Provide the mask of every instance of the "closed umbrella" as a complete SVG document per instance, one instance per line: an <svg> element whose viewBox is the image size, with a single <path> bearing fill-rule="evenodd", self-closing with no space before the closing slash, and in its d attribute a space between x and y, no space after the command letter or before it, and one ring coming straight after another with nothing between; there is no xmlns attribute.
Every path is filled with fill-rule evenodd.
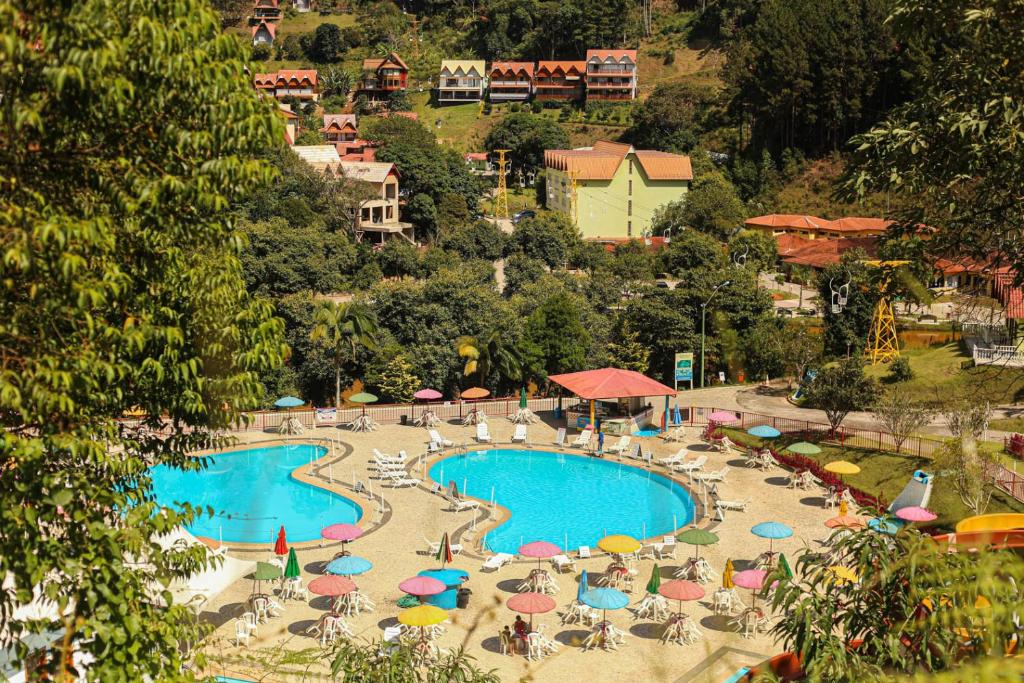
<svg viewBox="0 0 1024 683"><path fill-rule="evenodd" d="M695 583L687 580L677 579L668 582L660 587L658 592L667 599L676 600L678 603L678 614L682 614L681 601L689 601L703 599L705 592L702 587Z"/></svg>
<svg viewBox="0 0 1024 683"><path fill-rule="evenodd" d="M346 543L362 536L364 532L362 528L354 524L342 523L328 526L321 530L321 537L328 540L340 541L342 544L342 555L347 555Z"/></svg>
<svg viewBox="0 0 1024 683"><path fill-rule="evenodd" d="M733 562L731 558L727 560L725 568L723 572L722 583L723 588L728 590L734 588L734 580L733 582L734 568Z"/></svg>
<svg viewBox="0 0 1024 683"><path fill-rule="evenodd" d="M577 596L577 600L582 603L583 601L583 595L589 590L587 569L583 569L580 575Z"/></svg>
<svg viewBox="0 0 1024 683"><path fill-rule="evenodd" d="M540 614L549 612L555 609L556 605L555 600L549 596L541 593L533 592L526 592L515 595L506 602L508 609L518 613L530 615L530 630L532 633L532 620L533 614Z"/></svg>
<svg viewBox="0 0 1024 683"><path fill-rule="evenodd" d="M679 542L696 547L696 559L699 559L699 547L703 545L711 545L718 542L719 538L715 533L699 528L691 528L679 534L676 538Z"/></svg>
<svg viewBox="0 0 1024 683"><path fill-rule="evenodd" d="M288 547L286 539L286 534L284 526L282 525L279 530L274 548L275 555L282 556L288 554Z"/></svg>
<svg viewBox="0 0 1024 683"><path fill-rule="evenodd" d="M751 532L758 537L766 538L770 540L770 546L769 553L772 553L772 544L775 539L782 539L792 536L793 532L791 528L781 523L768 521L758 524L751 528Z"/></svg>
<svg viewBox="0 0 1024 683"><path fill-rule="evenodd" d="M541 560L553 557L562 553L562 549L552 543L544 541L537 541L521 545L517 552L523 557L536 558L538 561L538 569L540 568Z"/></svg>
<svg viewBox="0 0 1024 683"><path fill-rule="evenodd" d="M282 571L280 567L274 564L265 562L257 562L256 568L253 574L254 586L253 594L259 593L262 587L262 582L276 580L282 576Z"/></svg>
<svg viewBox="0 0 1024 683"><path fill-rule="evenodd" d="M527 392L525 387L521 387L519 404L519 408L522 410L528 408L528 403Z"/></svg>
<svg viewBox="0 0 1024 683"><path fill-rule="evenodd" d="M822 453L821 448L814 444L807 442L797 442L788 446L786 449L791 452L803 455L813 455Z"/></svg>
<svg viewBox="0 0 1024 683"><path fill-rule="evenodd" d="M764 425L758 425L747 430L747 434L764 439L771 439L779 437L782 433L780 431L770 426Z"/></svg>
<svg viewBox="0 0 1024 683"><path fill-rule="evenodd" d="M659 588L661 585L661 579L659 566L656 562L653 567L651 577L646 586L646 591L652 595L658 593Z"/></svg>
<svg viewBox="0 0 1024 683"><path fill-rule="evenodd" d="M779 566L784 576L789 579L792 579L794 575L792 570L784 553L780 553L779 562Z"/></svg>
<svg viewBox="0 0 1024 683"><path fill-rule="evenodd" d="M453 562L453 554L451 548L449 537L447 531L443 535L437 554L435 555L435 559L441 562L442 568L444 568L444 564Z"/></svg>
<svg viewBox="0 0 1024 683"><path fill-rule="evenodd" d="M326 573L331 574L345 576L360 575L370 570L373 566L371 562L361 557L349 555L337 558L330 561L325 568Z"/></svg>
<svg viewBox="0 0 1024 683"><path fill-rule="evenodd" d="M301 573L297 558L297 555L294 547L289 548L288 558L283 575L288 579L300 577Z"/></svg>

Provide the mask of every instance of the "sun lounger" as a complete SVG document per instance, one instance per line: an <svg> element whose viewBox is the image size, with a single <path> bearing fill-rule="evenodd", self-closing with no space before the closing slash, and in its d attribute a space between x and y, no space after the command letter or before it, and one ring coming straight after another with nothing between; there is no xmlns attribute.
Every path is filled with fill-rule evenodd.
<svg viewBox="0 0 1024 683"><path fill-rule="evenodd" d="M430 454L439 453L443 450L443 446L437 442L431 441L427 445L427 453Z"/></svg>
<svg viewBox="0 0 1024 683"><path fill-rule="evenodd" d="M511 439L512 443L519 442L525 443L527 439L527 426L523 424L519 424L515 426L513 435Z"/></svg>
<svg viewBox="0 0 1024 683"><path fill-rule="evenodd" d="M716 500L715 507L724 510L743 511L745 512L747 507L751 501L751 497L741 501Z"/></svg>
<svg viewBox="0 0 1024 683"><path fill-rule="evenodd" d="M464 499L458 496L445 496L446 499L450 504L453 510L458 512L459 511L475 509L479 508L479 501L468 499Z"/></svg>
<svg viewBox="0 0 1024 683"><path fill-rule="evenodd" d="M578 551L578 559L591 559L591 552L589 546L579 546Z"/></svg>
<svg viewBox="0 0 1024 683"><path fill-rule="evenodd" d="M640 459L649 464L653 462L653 454L648 447L642 445L640 455Z"/></svg>
<svg viewBox="0 0 1024 683"><path fill-rule="evenodd" d="M586 448L589 444L594 430L588 428L581 432L579 436L573 441L572 446L580 448Z"/></svg>
<svg viewBox="0 0 1024 683"><path fill-rule="evenodd" d="M382 474L386 480L383 485L394 488L398 488L410 486L415 486L419 484L421 480L417 478L407 476L404 472L400 472L383 471Z"/></svg>
<svg viewBox="0 0 1024 683"><path fill-rule="evenodd" d="M554 444L559 447L563 447L565 442L566 434L566 428L558 428L555 439Z"/></svg>
<svg viewBox="0 0 1024 683"><path fill-rule="evenodd" d="M506 553L496 553L485 561L482 566L482 570L497 570L506 564L510 563L513 559L513 555Z"/></svg>
<svg viewBox="0 0 1024 683"><path fill-rule="evenodd" d="M703 482L724 482L729 469L729 465L725 465L722 469L714 472L699 473L693 478Z"/></svg>
<svg viewBox="0 0 1024 683"><path fill-rule="evenodd" d="M717 444L718 449L722 452L727 452L731 449L741 450L739 446L738 446L727 437L729 436L723 436L721 440Z"/></svg>
<svg viewBox="0 0 1024 683"><path fill-rule="evenodd" d="M628 435L624 435L620 437L619 441L614 444L609 446L605 449L607 453L622 454L629 446L632 438Z"/></svg>
<svg viewBox="0 0 1024 683"><path fill-rule="evenodd" d="M639 459L640 455L640 450L641 446L638 442L631 445L629 450L626 456L633 459Z"/></svg>
<svg viewBox="0 0 1024 683"><path fill-rule="evenodd" d="M476 425L476 440L479 442L491 442L488 425L486 422L481 422Z"/></svg>
<svg viewBox="0 0 1024 683"><path fill-rule="evenodd" d="M375 458L384 462L403 463L407 461L407 456L404 451L400 451L398 456L396 456L380 452L376 447L372 449Z"/></svg>
<svg viewBox="0 0 1024 683"><path fill-rule="evenodd" d="M551 561L555 569L560 572L568 570L575 571L576 569L576 563L565 554L561 554L552 557Z"/></svg>
<svg viewBox="0 0 1024 683"><path fill-rule="evenodd" d="M686 436L685 428L681 425L679 425L670 430L663 433L662 437L665 442L676 442L683 441Z"/></svg>
<svg viewBox="0 0 1024 683"><path fill-rule="evenodd" d="M687 449L684 447L678 450L675 454L666 458L659 459L658 462L663 465L670 466L678 464L683 462L687 454Z"/></svg>
<svg viewBox="0 0 1024 683"><path fill-rule="evenodd" d="M448 447L454 445L452 441L443 437L439 434L438 430L434 429L427 430L431 440L431 441L442 446Z"/></svg>
<svg viewBox="0 0 1024 683"><path fill-rule="evenodd" d="M695 460L682 462L678 464L673 465L672 468L675 472L686 473L691 481L694 473L702 470L708 459L706 455L702 455L695 459Z"/></svg>

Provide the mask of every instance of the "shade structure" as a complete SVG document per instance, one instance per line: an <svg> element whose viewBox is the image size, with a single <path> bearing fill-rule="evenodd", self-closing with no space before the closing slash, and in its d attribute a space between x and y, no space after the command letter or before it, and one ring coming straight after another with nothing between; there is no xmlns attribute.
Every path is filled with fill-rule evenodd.
<svg viewBox="0 0 1024 683"><path fill-rule="evenodd" d="M340 576L322 576L316 578L309 582L308 589L313 594L332 597L336 597L347 594L357 589L356 584L348 578Z"/></svg>
<svg viewBox="0 0 1024 683"><path fill-rule="evenodd" d="M447 586L442 582L434 578L423 576L417 576L402 581L399 585L399 589L408 594L418 596L436 595L446 590Z"/></svg>
<svg viewBox="0 0 1024 683"><path fill-rule="evenodd" d="M778 539L787 538L793 535L792 529L784 524L772 521L769 521L758 524L751 528L751 533L762 538L773 539Z"/></svg>
<svg viewBox="0 0 1024 683"><path fill-rule="evenodd" d="M509 609L518 613L530 615L530 627L532 632L532 616L535 614L541 614L549 612L555 609L556 605L555 600L549 596L541 593L533 592L526 592L515 595L508 600L506 604Z"/></svg>
<svg viewBox="0 0 1024 683"><path fill-rule="evenodd" d="M289 408L298 407L304 405L304 401L302 399L292 396L286 396L276 400L273 406L281 408Z"/></svg>
<svg viewBox="0 0 1024 683"><path fill-rule="evenodd" d="M708 417L709 422L714 422L718 424L731 424L739 421L739 417L731 412L722 410L718 410L711 413Z"/></svg>
<svg viewBox="0 0 1024 683"><path fill-rule="evenodd" d="M371 562L363 558L355 556L344 556L335 559L328 563L325 569L327 573L336 575L349 576L362 574L370 570L373 566Z"/></svg>
<svg viewBox="0 0 1024 683"><path fill-rule="evenodd" d="M525 544L519 547L518 552L521 556L532 558L545 559L553 557L562 553L562 549L558 546L552 543L544 541L537 541Z"/></svg>
<svg viewBox="0 0 1024 683"><path fill-rule="evenodd" d="M274 548L275 555L282 556L288 553L288 548L285 529L283 525L282 525L279 530Z"/></svg>
<svg viewBox="0 0 1024 683"><path fill-rule="evenodd" d="M867 526L874 531L888 535L895 535L902 527L891 520L879 518L873 518L868 521Z"/></svg>
<svg viewBox="0 0 1024 683"><path fill-rule="evenodd" d="M346 542L357 539L364 534L363 529L357 525L345 523L334 524L324 528L321 532L321 536L325 539Z"/></svg>
<svg viewBox="0 0 1024 683"><path fill-rule="evenodd" d="M660 568L656 562L653 567L651 576L646 586L646 591L651 594L657 594L661 584Z"/></svg>
<svg viewBox="0 0 1024 683"><path fill-rule="evenodd" d="M681 533L676 537L677 541L686 544L696 546L696 557L699 558L699 546L716 544L720 538L712 532L698 528L691 528Z"/></svg>
<svg viewBox="0 0 1024 683"><path fill-rule="evenodd" d="M406 609L399 613L398 618L399 623L409 626L416 627L424 627L438 624L448 619L448 613L438 607L431 605L421 605L419 606Z"/></svg>
<svg viewBox="0 0 1024 683"><path fill-rule="evenodd" d="M274 564L266 562L257 562L256 569L253 575L254 579L258 581L273 580L282 576L282 569L278 566Z"/></svg>
<svg viewBox="0 0 1024 683"><path fill-rule="evenodd" d="M629 597L621 591L611 588L595 588L587 591L581 596L581 602L596 609L609 610L615 610L623 608L629 604Z"/></svg>
<svg viewBox="0 0 1024 683"><path fill-rule="evenodd" d="M832 528L860 529L865 528L866 524L864 519L856 516L846 515L841 515L825 521L825 527Z"/></svg>
<svg viewBox="0 0 1024 683"><path fill-rule="evenodd" d="M768 573L766 570L756 569L750 569L738 572L733 577L733 583L737 586L754 590L758 590L762 588Z"/></svg>
<svg viewBox="0 0 1024 683"><path fill-rule="evenodd" d="M733 580L734 572L734 566L731 559L727 559L726 565L723 571L722 583L722 587L728 590L734 588L735 585Z"/></svg>
<svg viewBox="0 0 1024 683"><path fill-rule="evenodd" d="M859 473L861 470L859 466L844 460L828 462L824 467L825 470L840 475L851 475Z"/></svg>
<svg viewBox="0 0 1024 683"><path fill-rule="evenodd" d="M418 400L436 400L442 398L442 393L430 388L424 388L414 393L413 397Z"/></svg>
<svg viewBox="0 0 1024 683"><path fill-rule="evenodd" d="M485 398L490 394L489 390L479 387L472 387L461 392L461 399L473 400Z"/></svg>
<svg viewBox="0 0 1024 683"><path fill-rule="evenodd" d="M832 581L838 585L842 585L859 582L859 577L855 571L845 566L840 565L837 565L826 568Z"/></svg>
<svg viewBox="0 0 1024 683"><path fill-rule="evenodd" d="M562 374L550 375L549 379L581 398L590 400L656 396L675 396L677 391L638 372L616 368L601 369Z"/></svg>
<svg viewBox="0 0 1024 683"><path fill-rule="evenodd" d="M585 569L580 573L577 595L577 600L582 603L582 598L584 594L589 590L588 581L588 577L587 570Z"/></svg>
<svg viewBox="0 0 1024 683"><path fill-rule="evenodd" d="M661 595L671 600L684 601L699 600L705 596L705 591L701 586L688 580L676 579L663 584L658 591Z"/></svg>
<svg viewBox="0 0 1024 683"><path fill-rule="evenodd" d="M634 552L642 547L641 543L633 537L626 535L611 535L603 538L598 542L598 547L606 552L617 554L626 554Z"/></svg>
<svg viewBox="0 0 1024 683"><path fill-rule="evenodd" d="M821 448L814 444L801 441L790 445L785 449L791 452L804 455L813 455L822 453Z"/></svg>
<svg viewBox="0 0 1024 683"><path fill-rule="evenodd" d="M302 574L299 566L296 552L294 546L289 549L288 557L284 572L284 576L287 578L298 578Z"/></svg>
<svg viewBox="0 0 1024 683"><path fill-rule="evenodd" d="M895 512L895 516L902 520L910 522L926 522L931 521L937 518L935 514L928 510L918 506L909 506L900 509Z"/></svg>
<svg viewBox="0 0 1024 683"><path fill-rule="evenodd" d="M757 425L759 426L752 427L747 430L748 434L759 438L768 439L776 438L780 436L781 432L773 427L766 425Z"/></svg>

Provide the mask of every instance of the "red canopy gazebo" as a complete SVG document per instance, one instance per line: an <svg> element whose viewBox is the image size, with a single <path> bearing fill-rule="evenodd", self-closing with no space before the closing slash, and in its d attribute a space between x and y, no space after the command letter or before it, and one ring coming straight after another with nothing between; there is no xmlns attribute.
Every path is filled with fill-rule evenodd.
<svg viewBox="0 0 1024 683"><path fill-rule="evenodd" d="M668 423L669 397L676 395L676 390L635 371L616 368L601 369L554 375L549 376L550 380L583 399L590 401L590 424L595 425L595 400L616 400L624 398L639 398L653 396L665 396L665 410L666 416L664 424Z"/></svg>

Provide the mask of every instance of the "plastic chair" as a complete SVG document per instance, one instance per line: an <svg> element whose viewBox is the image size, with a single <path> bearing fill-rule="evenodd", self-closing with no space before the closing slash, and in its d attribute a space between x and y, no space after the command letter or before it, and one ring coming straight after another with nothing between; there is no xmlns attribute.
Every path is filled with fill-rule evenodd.
<svg viewBox="0 0 1024 683"><path fill-rule="evenodd" d="M243 613L241 618L245 623L251 634L257 635L257 629L258 623L256 613L247 611Z"/></svg>
<svg viewBox="0 0 1024 683"><path fill-rule="evenodd" d="M243 641L246 646L249 646L252 634L247 623L241 619L236 619L235 624L235 642L236 646L241 646Z"/></svg>

